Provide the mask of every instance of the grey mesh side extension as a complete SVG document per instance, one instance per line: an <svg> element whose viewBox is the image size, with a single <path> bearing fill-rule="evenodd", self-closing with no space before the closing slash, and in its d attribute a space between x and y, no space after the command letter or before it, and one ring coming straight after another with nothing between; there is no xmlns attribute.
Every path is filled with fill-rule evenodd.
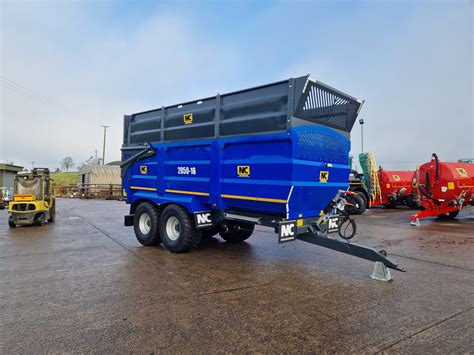
<svg viewBox="0 0 474 355"><path fill-rule="evenodd" d="M312 80L308 76L304 76L252 88L166 107L124 116L124 147L139 146L152 143L250 135L284 132L293 126L306 125L323 125L349 133L357 117L361 104L358 100L326 85ZM192 122L185 122L184 115L192 114Z"/></svg>
<svg viewBox="0 0 474 355"><path fill-rule="evenodd" d="M356 99L322 83L308 79L304 88L300 95L294 111L293 116L313 123L326 126L347 132L351 131L359 112L362 103Z"/></svg>

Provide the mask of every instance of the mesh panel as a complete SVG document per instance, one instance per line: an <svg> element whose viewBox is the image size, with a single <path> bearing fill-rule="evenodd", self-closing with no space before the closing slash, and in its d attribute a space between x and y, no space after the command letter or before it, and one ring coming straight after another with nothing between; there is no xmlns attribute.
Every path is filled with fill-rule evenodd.
<svg viewBox="0 0 474 355"><path fill-rule="evenodd" d="M331 88L318 82L309 81L307 86L299 102L295 111L295 117L301 118L308 121L350 132L355 121L360 104L358 101Z"/></svg>
<svg viewBox="0 0 474 355"><path fill-rule="evenodd" d="M349 146L348 140L341 136L328 133L327 132L310 130L312 131L308 131L298 132L294 137L298 140L295 146L299 149L295 152L297 159L326 162L331 162L348 165L348 155L350 147Z"/></svg>

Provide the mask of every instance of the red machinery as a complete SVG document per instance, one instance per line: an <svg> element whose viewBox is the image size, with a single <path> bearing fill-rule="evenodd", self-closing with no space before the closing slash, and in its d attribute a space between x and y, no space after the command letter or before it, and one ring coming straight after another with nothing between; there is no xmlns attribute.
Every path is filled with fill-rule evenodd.
<svg viewBox="0 0 474 355"><path fill-rule="evenodd" d="M415 176L415 171L390 171L384 170L380 167L378 171L378 176L380 187L380 197L376 200L374 204L379 203L387 207L393 208L399 205L405 204L412 209L419 209L418 197L416 191L416 190L413 186L413 179Z"/></svg>
<svg viewBox="0 0 474 355"><path fill-rule="evenodd" d="M470 204L474 206L474 164L454 162L440 162L436 154L433 154L431 161L420 166L417 171L416 176L418 187L418 192L421 199L421 211L416 214L411 216L411 223L415 225L419 225L419 219L432 216L437 216L440 218L455 218L463 207Z"/></svg>

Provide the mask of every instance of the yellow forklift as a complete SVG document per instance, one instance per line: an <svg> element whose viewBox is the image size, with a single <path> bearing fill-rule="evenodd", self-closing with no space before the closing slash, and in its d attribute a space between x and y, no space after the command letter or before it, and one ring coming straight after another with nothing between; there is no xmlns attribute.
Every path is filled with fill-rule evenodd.
<svg viewBox="0 0 474 355"><path fill-rule="evenodd" d="M8 221L10 228L14 228L20 225L35 225L40 226L44 225L46 221L50 222L54 222L56 214L56 200L52 186L52 181L49 169L45 168L34 168L30 173L20 173L15 176L14 185L14 194L13 199L9 204L8 212L11 214Z"/></svg>

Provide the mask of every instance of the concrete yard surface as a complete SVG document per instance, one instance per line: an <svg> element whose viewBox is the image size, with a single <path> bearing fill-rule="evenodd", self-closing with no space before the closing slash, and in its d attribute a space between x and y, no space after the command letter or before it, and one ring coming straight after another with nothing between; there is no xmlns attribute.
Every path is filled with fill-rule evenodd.
<svg viewBox="0 0 474 355"><path fill-rule="evenodd" d="M8 228L6 210L0 211L0 353L91 352L103 353L202 352L256 352L465 353L474 352L474 212L466 207L457 220L445 221L434 219L423 220L420 227L411 227L408 218L412 210L373 209L356 218L359 232L353 241L387 251L390 257L407 269L406 273L392 271L393 282L374 281L370 277L374 263L298 241L279 245L272 230L259 227L251 238L241 244L226 244L218 236L204 241L198 249L186 254L173 254L160 247L144 247L136 241L132 227L123 227L123 216L129 211L124 202L91 200L59 199L57 221L42 227Z"/></svg>

